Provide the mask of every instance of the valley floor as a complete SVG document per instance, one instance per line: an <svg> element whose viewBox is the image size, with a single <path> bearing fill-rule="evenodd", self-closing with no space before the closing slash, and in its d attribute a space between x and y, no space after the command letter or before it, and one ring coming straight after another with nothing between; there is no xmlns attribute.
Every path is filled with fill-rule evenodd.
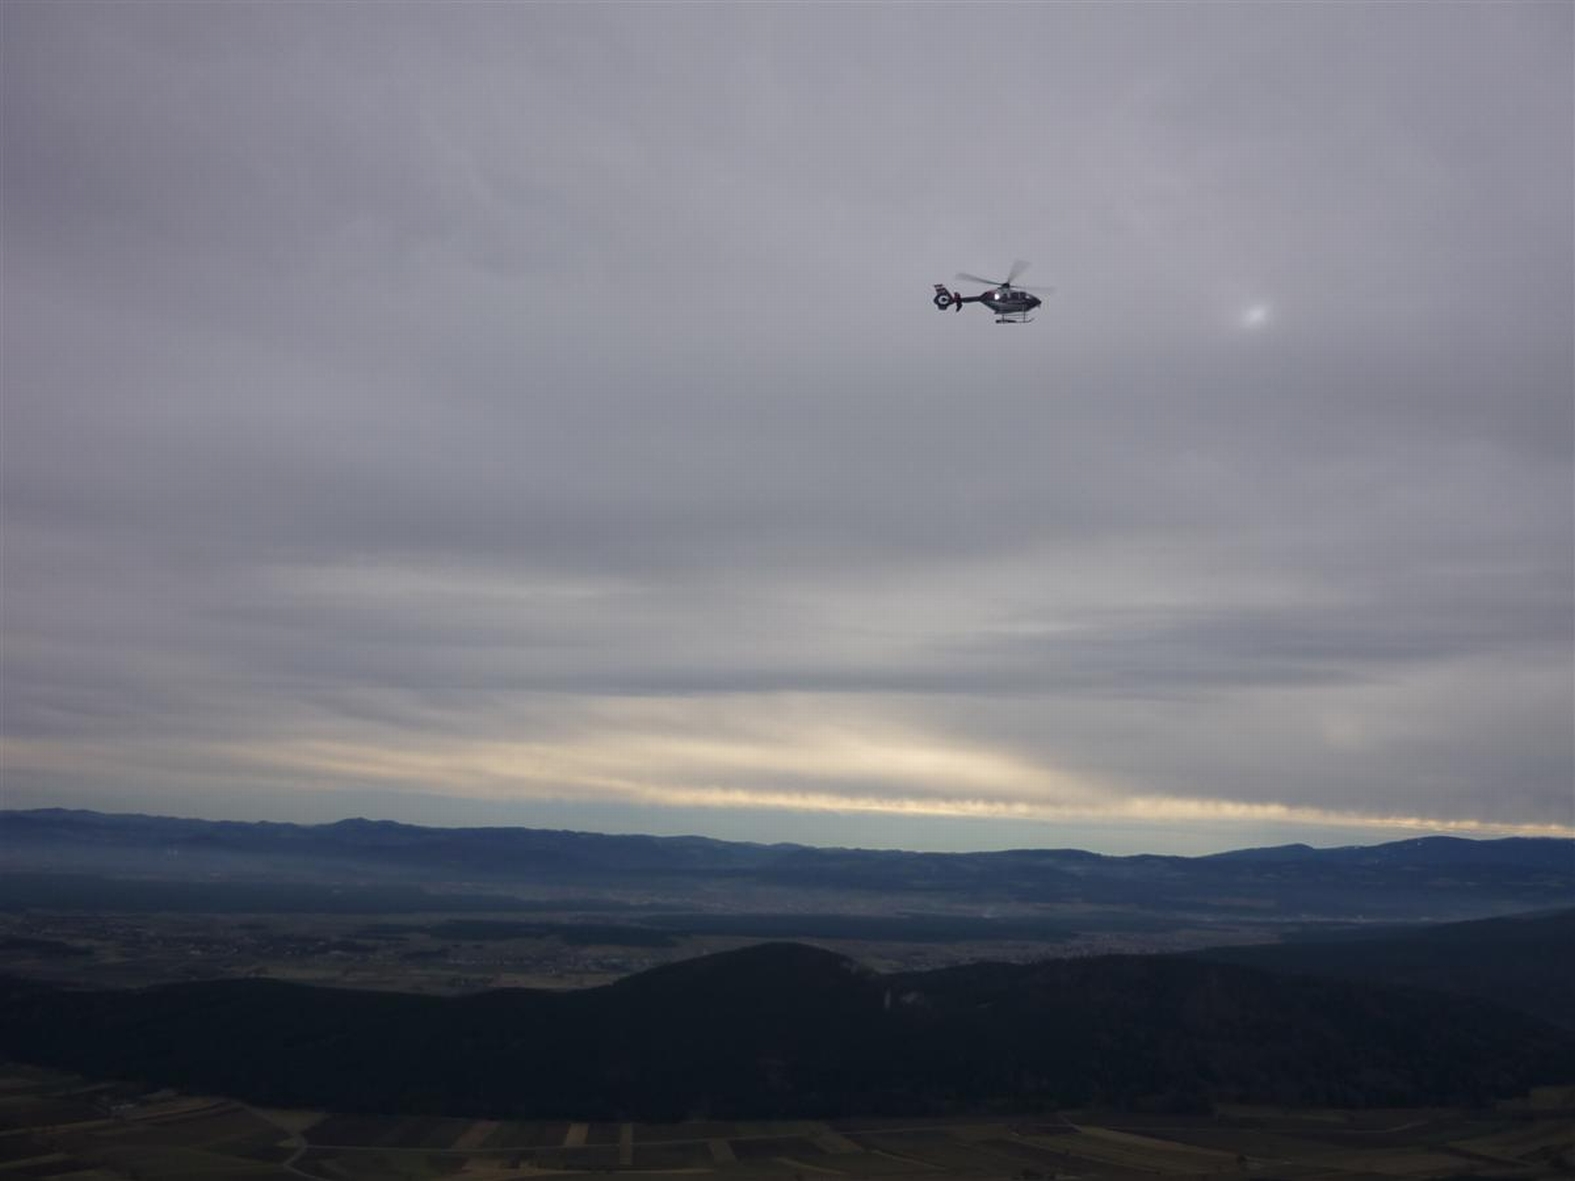
<svg viewBox="0 0 1575 1181"><path fill-rule="evenodd" d="M501 1121L349 1115L254 1108L221 1099L135 1089L13 1063L0 1063L0 1176L78 1181L379 1181L386 1179L479 1181L603 1172L730 1181L941 1180L950 1176L1025 1181L1269 1181L1305 1181L1490 1178L1536 1179L1575 1176L1575 1088L1546 1088L1491 1110L1432 1109L1347 1111L1227 1108L1207 1117L1075 1111L1020 1116L763 1122L695 1121L673 1124Z"/></svg>
<svg viewBox="0 0 1575 1181"><path fill-rule="evenodd" d="M7 974L81 987L130 988L189 980L261 977L337 987L453 995L507 987L564 989L600 985L656 966L772 939L770 930L736 935L698 935L627 926L607 927L604 915L547 911L435 914L323 915L319 914L81 913L34 909L0 914L0 959ZM1014 962L1109 953L1157 953L1275 941L1274 926L1200 921L1163 930L1085 931L1057 940L950 939L943 941L792 936L851 957L878 971L920 971L983 960Z"/></svg>

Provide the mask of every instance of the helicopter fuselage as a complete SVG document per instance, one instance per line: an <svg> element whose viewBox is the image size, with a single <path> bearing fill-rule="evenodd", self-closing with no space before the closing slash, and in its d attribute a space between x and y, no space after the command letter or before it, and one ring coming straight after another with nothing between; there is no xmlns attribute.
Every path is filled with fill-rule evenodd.
<svg viewBox="0 0 1575 1181"><path fill-rule="evenodd" d="M1028 312L1040 306L1042 301L1037 297L1029 293L1008 287L1002 287L984 293L979 299L988 307L999 315L1010 315Z"/></svg>

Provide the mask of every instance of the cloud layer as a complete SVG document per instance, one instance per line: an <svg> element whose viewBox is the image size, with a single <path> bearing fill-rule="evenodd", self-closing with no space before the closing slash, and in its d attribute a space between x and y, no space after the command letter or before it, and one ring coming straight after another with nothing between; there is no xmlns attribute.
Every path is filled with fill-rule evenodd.
<svg viewBox="0 0 1575 1181"><path fill-rule="evenodd" d="M68 2L0 7L4 341L0 466L4 771L7 801L135 808L173 796L203 815L373 788L519 803L545 800L823 812L828 843L844 810L1024 817L1566 831L1575 825L1575 366L1569 326L1575 319L1575 18L1567 5L1042 7L597 5L120 5ZM1033 257L1026 281L1056 285L1033 326L997 328L979 308L937 316L925 293L959 269L988 274Z"/></svg>

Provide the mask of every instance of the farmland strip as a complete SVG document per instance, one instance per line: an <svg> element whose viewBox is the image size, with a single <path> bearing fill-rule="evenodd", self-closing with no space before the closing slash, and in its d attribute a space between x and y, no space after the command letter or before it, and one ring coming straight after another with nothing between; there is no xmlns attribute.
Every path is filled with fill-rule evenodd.
<svg viewBox="0 0 1575 1181"><path fill-rule="evenodd" d="M499 1121L479 1120L472 1123L452 1144L452 1149L462 1151L478 1150L489 1136L500 1126Z"/></svg>

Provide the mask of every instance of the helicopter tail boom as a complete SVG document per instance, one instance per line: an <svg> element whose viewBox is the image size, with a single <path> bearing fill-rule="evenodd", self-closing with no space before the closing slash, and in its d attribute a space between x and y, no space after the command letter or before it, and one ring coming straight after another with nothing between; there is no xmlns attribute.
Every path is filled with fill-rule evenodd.
<svg viewBox="0 0 1575 1181"><path fill-rule="evenodd" d="M958 292L949 292L942 284L934 284L936 294L932 300L937 310L945 311L949 306L960 312L964 298Z"/></svg>

